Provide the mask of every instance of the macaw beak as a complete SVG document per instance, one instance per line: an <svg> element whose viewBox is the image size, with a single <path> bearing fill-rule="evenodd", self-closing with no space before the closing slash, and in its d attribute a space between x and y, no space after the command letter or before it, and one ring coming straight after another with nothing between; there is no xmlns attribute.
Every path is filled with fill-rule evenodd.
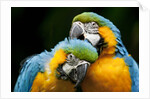
<svg viewBox="0 0 150 99"><path fill-rule="evenodd" d="M82 65L77 67L77 80L75 86L76 89L81 83L84 79L87 71L88 65L89 64L82 64Z"/></svg>
<svg viewBox="0 0 150 99"><path fill-rule="evenodd" d="M67 64L64 64L62 68L65 73L75 84L75 88L77 88L81 83L84 79L85 78L88 66L90 66L90 63L86 61L83 60L79 62L80 63L75 66L71 66L66 63Z"/></svg>
<svg viewBox="0 0 150 99"><path fill-rule="evenodd" d="M72 38L71 39L75 38L79 38L80 36L84 34L84 32L85 32L83 23L79 22L74 22L72 25L70 32L70 35L68 35ZM83 39L84 39L84 38L83 37Z"/></svg>

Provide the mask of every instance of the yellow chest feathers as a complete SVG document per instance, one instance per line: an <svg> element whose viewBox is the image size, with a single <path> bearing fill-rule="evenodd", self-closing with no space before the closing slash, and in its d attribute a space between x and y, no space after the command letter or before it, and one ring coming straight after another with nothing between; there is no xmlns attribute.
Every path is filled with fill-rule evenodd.
<svg viewBox="0 0 150 99"><path fill-rule="evenodd" d="M87 74L82 84L82 87L83 91L92 91L96 92L97 91L101 92L101 91L105 92L107 91L111 92L124 91L131 91L131 80L128 65L127 67L123 59L119 58L113 59L113 56L111 55L107 55L109 56L105 56L101 57L94 63L88 68Z"/></svg>
<svg viewBox="0 0 150 99"><path fill-rule="evenodd" d="M32 86L31 91L34 92L64 92L75 91L74 85L71 81L67 80L67 81L60 79L57 78L55 73L56 71L56 69L59 65L60 64L64 63L66 59L66 55L63 50L58 50L54 56L51 60L49 64L48 64L49 66L44 73L39 72L35 78L35 79Z"/></svg>

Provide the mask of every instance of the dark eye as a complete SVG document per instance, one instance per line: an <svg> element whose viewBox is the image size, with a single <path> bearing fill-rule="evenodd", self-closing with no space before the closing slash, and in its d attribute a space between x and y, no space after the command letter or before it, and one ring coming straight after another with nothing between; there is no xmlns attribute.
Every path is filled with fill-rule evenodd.
<svg viewBox="0 0 150 99"><path fill-rule="evenodd" d="M68 57L68 59L72 60L74 56L71 54L69 54Z"/></svg>
<svg viewBox="0 0 150 99"><path fill-rule="evenodd" d="M74 56L70 55L70 59L71 58Z"/></svg>
<svg viewBox="0 0 150 99"><path fill-rule="evenodd" d="M94 28L98 28L98 24L96 22L92 22L92 27Z"/></svg>
<svg viewBox="0 0 150 99"><path fill-rule="evenodd" d="M94 22L92 22L92 25L95 26L97 24Z"/></svg>

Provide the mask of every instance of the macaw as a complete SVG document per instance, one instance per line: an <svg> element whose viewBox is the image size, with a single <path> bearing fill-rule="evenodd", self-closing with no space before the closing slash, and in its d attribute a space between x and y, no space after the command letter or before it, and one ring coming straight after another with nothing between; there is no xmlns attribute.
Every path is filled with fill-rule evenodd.
<svg viewBox="0 0 150 99"><path fill-rule="evenodd" d="M83 12L73 18L72 24L69 35L71 39L76 38L82 40L86 40L92 44L97 50L98 54L99 55L97 60L93 63L91 65L88 69L85 77L81 84L81 87L82 91L87 92L138 92L139 90L139 70L138 65L136 62L128 52L123 43L121 39L121 35L119 29L109 20L100 15L97 14L93 12Z"/></svg>
<svg viewBox="0 0 150 99"><path fill-rule="evenodd" d="M20 73L15 86L14 89L15 92L68 92L72 92L77 91L86 74L87 69L90 65L92 63L98 58L98 54L96 48L93 47L89 42L85 40L86 41L75 39L68 39L66 38L65 40L58 43L51 51L52 52L45 51L40 54L35 55L31 56L24 60Z"/></svg>

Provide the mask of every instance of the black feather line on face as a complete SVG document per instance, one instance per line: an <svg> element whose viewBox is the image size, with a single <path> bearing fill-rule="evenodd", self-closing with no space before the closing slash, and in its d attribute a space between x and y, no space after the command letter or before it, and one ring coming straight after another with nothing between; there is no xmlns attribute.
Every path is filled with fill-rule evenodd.
<svg viewBox="0 0 150 99"><path fill-rule="evenodd" d="M105 49L107 47L107 43L105 41L104 43L104 38L101 37L103 36L100 36L101 38L96 46L96 48L99 56L102 51L104 47Z"/></svg>

